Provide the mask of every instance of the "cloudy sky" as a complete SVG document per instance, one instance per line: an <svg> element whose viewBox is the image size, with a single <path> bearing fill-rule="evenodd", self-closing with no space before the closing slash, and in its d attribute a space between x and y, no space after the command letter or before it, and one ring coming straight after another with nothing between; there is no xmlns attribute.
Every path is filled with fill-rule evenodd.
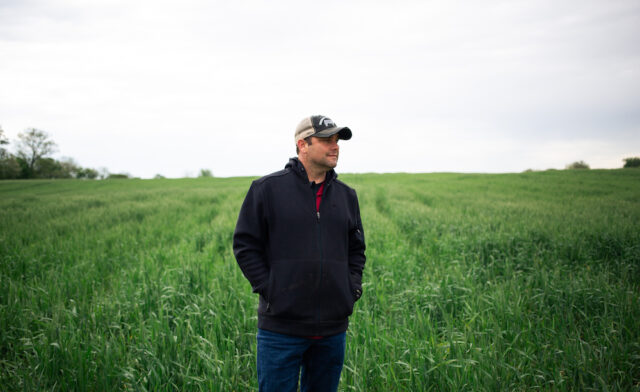
<svg viewBox="0 0 640 392"><path fill-rule="evenodd" d="M293 136L296 124L306 115L322 114L353 130L353 139L342 143L338 172L515 172L527 169L562 168L573 161L584 160L594 168L620 168L624 157L640 156L640 2L636 0L382 1L238 1L0 0L0 124L14 146L17 134L31 127L47 131L58 145L57 157L72 157L81 165L148 178L160 173L168 177L195 176L201 168L208 168L217 176L259 175L280 169L295 152Z"/></svg>

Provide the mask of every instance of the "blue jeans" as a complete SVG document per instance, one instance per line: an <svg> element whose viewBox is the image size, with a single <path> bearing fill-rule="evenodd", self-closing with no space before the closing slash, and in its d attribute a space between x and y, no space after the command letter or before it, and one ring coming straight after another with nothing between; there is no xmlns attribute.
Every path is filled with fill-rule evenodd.
<svg viewBox="0 0 640 392"><path fill-rule="evenodd" d="M314 339L285 335L261 329L258 329L257 338L257 369L260 392L292 392L296 392L301 369L300 386L301 392L322 391L337 391L337 389L344 360L346 332L320 339Z"/></svg>

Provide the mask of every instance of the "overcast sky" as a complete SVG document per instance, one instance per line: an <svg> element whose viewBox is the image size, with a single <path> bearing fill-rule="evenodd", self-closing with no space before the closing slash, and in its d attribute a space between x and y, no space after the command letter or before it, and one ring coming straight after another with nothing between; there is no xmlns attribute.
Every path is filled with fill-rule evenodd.
<svg viewBox="0 0 640 392"><path fill-rule="evenodd" d="M618 168L625 157L640 156L640 1L567 0L473 1L234 1L0 0L0 124L14 147L17 134L31 127L47 131L58 145L57 157L72 157L81 165L148 178L160 173L168 177L196 176L201 168L209 168L216 176L261 175L280 169L295 152L293 132L303 116L320 113L353 130L353 139L342 143L338 172L515 172L527 169L562 168L573 161L584 160L594 168Z"/></svg>

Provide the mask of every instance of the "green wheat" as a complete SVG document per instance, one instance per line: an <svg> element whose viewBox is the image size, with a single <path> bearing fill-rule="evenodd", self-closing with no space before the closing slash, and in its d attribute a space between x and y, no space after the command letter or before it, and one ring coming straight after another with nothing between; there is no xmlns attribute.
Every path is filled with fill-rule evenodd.
<svg viewBox="0 0 640 392"><path fill-rule="evenodd" d="M367 263L364 275L364 293L351 318L341 391L640 390L640 170L630 170L553 171L515 174L358 174L339 177L357 189L367 241ZM45 181L4 181L0 183L0 380L3 390L201 390L238 391L257 390L255 367L256 298L236 264L231 248L232 230L251 178L171 180Z"/></svg>

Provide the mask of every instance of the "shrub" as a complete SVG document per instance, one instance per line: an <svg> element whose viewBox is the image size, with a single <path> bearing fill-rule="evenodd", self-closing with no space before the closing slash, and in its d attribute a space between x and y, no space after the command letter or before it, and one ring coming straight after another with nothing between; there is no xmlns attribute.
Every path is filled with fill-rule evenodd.
<svg viewBox="0 0 640 392"><path fill-rule="evenodd" d="M39 158L35 163L33 170L33 178L45 178L49 179L56 178L69 178L73 175L67 170L66 170L60 162L51 158Z"/></svg>
<svg viewBox="0 0 640 392"><path fill-rule="evenodd" d="M566 166L566 169L570 170L579 169L590 169L589 165L583 161L581 160L582 161L577 161L570 164Z"/></svg>
<svg viewBox="0 0 640 392"><path fill-rule="evenodd" d="M107 179L128 179L130 178L129 174L125 173L115 174L116 173L112 173L108 175Z"/></svg>
<svg viewBox="0 0 640 392"><path fill-rule="evenodd" d="M0 179L16 179L20 177L21 173L21 167L16 158L10 154L6 154L4 158L0 159Z"/></svg>
<svg viewBox="0 0 640 392"><path fill-rule="evenodd" d="M201 169L200 172L199 177L213 177L213 175L210 169Z"/></svg>
<svg viewBox="0 0 640 392"><path fill-rule="evenodd" d="M97 178L99 174L97 170L89 168L79 168L76 174L76 178L81 179L95 179Z"/></svg>
<svg viewBox="0 0 640 392"><path fill-rule="evenodd" d="M640 157L629 157L622 160L625 162L623 168L635 168L640 167Z"/></svg>

